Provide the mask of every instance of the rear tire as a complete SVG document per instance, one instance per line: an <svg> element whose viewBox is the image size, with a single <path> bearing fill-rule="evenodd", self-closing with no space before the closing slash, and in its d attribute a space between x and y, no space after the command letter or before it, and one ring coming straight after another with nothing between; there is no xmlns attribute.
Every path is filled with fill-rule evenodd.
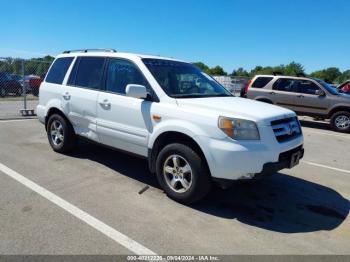
<svg viewBox="0 0 350 262"><path fill-rule="evenodd" d="M331 124L332 129L338 132L350 132L350 112L344 111L340 111L333 114L330 121L330 126Z"/></svg>
<svg viewBox="0 0 350 262"><path fill-rule="evenodd" d="M32 93L34 96L38 96L39 94L39 87L35 88L33 88Z"/></svg>
<svg viewBox="0 0 350 262"><path fill-rule="evenodd" d="M0 97L5 97L7 95L6 90L5 88L0 88Z"/></svg>
<svg viewBox="0 0 350 262"><path fill-rule="evenodd" d="M22 89L20 88L19 87L16 91L15 95L18 96L22 96Z"/></svg>
<svg viewBox="0 0 350 262"><path fill-rule="evenodd" d="M166 146L159 152L156 162L156 172L158 181L164 191L171 199L184 204L190 204L200 200L209 193L211 186L211 177L206 163L194 150L187 146L182 144L174 143Z"/></svg>
<svg viewBox="0 0 350 262"><path fill-rule="evenodd" d="M49 142L52 148L55 152L62 153L66 153L70 152L75 148L77 139L73 128L67 119L58 114L54 114L49 117L47 128L47 134Z"/></svg>

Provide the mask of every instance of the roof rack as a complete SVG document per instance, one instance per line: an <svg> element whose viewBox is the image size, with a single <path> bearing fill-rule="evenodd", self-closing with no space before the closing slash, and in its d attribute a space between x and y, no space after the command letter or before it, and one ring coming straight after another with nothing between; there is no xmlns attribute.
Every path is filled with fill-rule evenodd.
<svg viewBox="0 0 350 262"><path fill-rule="evenodd" d="M112 53L118 52L114 49L81 49L77 50L67 50L63 52L63 54L76 53L78 52L79 53L97 52L114 52Z"/></svg>
<svg viewBox="0 0 350 262"><path fill-rule="evenodd" d="M279 71L274 71L273 74L275 76L279 75L283 76L283 73Z"/></svg>

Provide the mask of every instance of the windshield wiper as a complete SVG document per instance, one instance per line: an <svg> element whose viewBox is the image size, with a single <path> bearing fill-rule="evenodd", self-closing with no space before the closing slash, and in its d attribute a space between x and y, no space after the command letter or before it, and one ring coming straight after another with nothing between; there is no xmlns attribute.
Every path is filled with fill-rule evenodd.
<svg viewBox="0 0 350 262"><path fill-rule="evenodd" d="M201 94L193 94L181 95L177 94L179 95L173 95L174 98L200 98L217 97L231 97L231 95L225 94L207 94L209 95Z"/></svg>

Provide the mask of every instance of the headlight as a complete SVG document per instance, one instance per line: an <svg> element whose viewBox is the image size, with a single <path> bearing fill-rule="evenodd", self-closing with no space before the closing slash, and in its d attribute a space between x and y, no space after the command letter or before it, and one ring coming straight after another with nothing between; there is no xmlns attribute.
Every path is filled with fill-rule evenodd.
<svg viewBox="0 0 350 262"><path fill-rule="evenodd" d="M232 138L236 140L260 140L260 137L258 129L256 123L252 121L248 120L229 118L221 116L218 121L218 127L227 135Z"/></svg>

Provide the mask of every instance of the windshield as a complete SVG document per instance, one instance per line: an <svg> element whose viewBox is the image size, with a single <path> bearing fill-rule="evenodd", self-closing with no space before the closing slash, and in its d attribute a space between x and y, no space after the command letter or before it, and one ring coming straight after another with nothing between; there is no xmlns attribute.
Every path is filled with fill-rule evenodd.
<svg viewBox="0 0 350 262"><path fill-rule="evenodd" d="M334 87L327 83L323 80L315 78L313 79L318 82L320 84L330 93L334 95L338 95L339 93L336 87Z"/></svg>
<svg viewBox="0 0 350 262"><path fill-rule="evenodd" d="M186 98L231 96L233 95L212 78L208 75L198 69L198 68L191 64L182 62L159 59L143 59L144 64L145 64L167 95L174 98Z"/></svg>

